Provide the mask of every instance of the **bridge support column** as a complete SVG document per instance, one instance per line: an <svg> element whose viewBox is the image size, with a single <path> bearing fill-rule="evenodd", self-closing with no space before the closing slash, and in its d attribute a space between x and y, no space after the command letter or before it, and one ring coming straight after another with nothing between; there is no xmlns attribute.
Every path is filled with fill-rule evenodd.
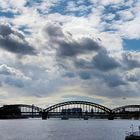
<svg viewBox="0 0 140 140"><path fill-rule="evenodd" d="M32 118L34 118L34 105L32 103L32 111L31 109L32 113Z"/></svg>
<svg viewBox="0 0 140 140"><path fill-rule="evenodd" d="M108 119L109 120L114 120L115 114L111 112L110 114L109 112Z"/></svg>
<svg viewBox="0 0 140 140"><path fill-rule="evenodd" d="M42 113L42 120L46 120L48 115L47 114L44 110Z"/></svg>

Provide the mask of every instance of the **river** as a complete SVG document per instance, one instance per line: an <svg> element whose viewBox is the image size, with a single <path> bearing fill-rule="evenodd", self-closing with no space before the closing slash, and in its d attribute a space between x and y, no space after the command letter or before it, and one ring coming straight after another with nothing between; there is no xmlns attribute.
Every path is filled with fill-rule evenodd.
<svg viewBox="0 0 140 140"><path fill-rule="evenodd" d="M136 120L81 120L73 119L67 120L51 119L47 120L35 119L26 119L20 120L0 120L0 140L124 140L126 130L127 131L131 131L130 127L132 123L137 131L138 126L140 126L140 121Z"/></svg>

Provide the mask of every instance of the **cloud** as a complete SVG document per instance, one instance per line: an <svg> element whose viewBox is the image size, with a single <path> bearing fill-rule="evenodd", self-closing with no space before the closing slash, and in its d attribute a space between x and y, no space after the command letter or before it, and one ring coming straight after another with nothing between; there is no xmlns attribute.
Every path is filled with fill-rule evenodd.
<svg viewBox="0 0 140 140"><path fill-rule="evenodd" d="M1 23L0 28L0 35L5 36L9 35L9 34L13 33L13 32L9 26L7 25L2 25Z"/></svg>
<svg viewBox="0 0 140 140"><path fill-rule="evenodd" d="M62 75L62 76L70 78L75 78L76 76L77 75L73 72L66 72L66 73Z"/></svg>
<svg viewBox="0 0 140 140"><path fill-rule="evenodd" d="M48 26L44 29L44 30L47 35L47 36L49 39L49 44L55 48L57 52L57 55L60 57L71 57L76 56L83 53L87 53L93 51L98 51L96 50L100 49L100 45L92 39L87 37L80 38L76 40L72 38L71 34L69 33L64 33L61 26L59 25L52 24Z"/></svg>
<svg viewBox="0 0 140 140"><path fill-rule="evenodd" d="M24 75L24 73L23 73L19 70L12 67L10 67L4 64L3 64L1 65L0 66L0 75L2 79L2 85L5 84L10 85L8 86L13 86L19 88L23 88L24 86L24 82L32 80L31 79L31 78Z"/></svg>
<svg viewBox="0 0 140 140"><path fill-rule="evenodd" d="M98 50L100 46L95 42L92 39L88 38L81 38L83 39L79 39L78 41L73 40L69 41L63 41L65 40L58 42L59 48L57 52L57 54L61 57L70 57L77 56L77 55L86 53Z"/></svg>
<svg viewBox="0 0 140 140"><path fill-rule="evenodd" d="M119 4L125 2L121 0L100 0L100 2L99 0L100 4L107 5Z"/></svg>
<svg viewBox="0 0 140 140"><path fill-rule="evenodd" d="M100 69L98 70L107 71L112 70L120 66L119 62L116 61L113 57L109 56L109 55L106 50L102 49L104 50L100 51L99 52L93 59L93 62L96 68Z"/></svg>
<svg viewBox="0 0 140 140"><path fill-rule="evenodd" d="M124 53L123 56L123 60L125 65L127 69L131 69L140 68L140 60L139 62L140 58L140 53L138 52L130 52L128 53Z"/></svg>
<svg viewBox="0 0 140 140"><path fill-rule="evenodd" d="M127 102L128 104L130 98L134 98L133 103L140 98L139 94L140 88L139 86L140 82L139 75L140 77L140 53L131 50L123 51L123 39L139 39L140 37L139 23L140 19L139 1L111 0L92 0L88 1L84 0L71 1L69 2L60 0L42 1L33 1L21 0L20 2L13 0L6 0L1 2L0 7L1 16L0 21L0 49L2 50L0 56L0 87L1 85L0 92L7 96L7 102L12 97L9 93L14 93L20 97L23 96L32 98L31 103L34 99L33 97L44 99L49 102L53 102L58 98L62 100L64 96L72 96L77 98L81 96L86 97L99 98L103 101L106 100L111 104L118 102L116 99L124 97L129 98ZM19 60L17 56L22 56Z"/></svg>
<svg viewBox="0 0 140 140"><path fill-rule="evenodd" d="M56 37L56 41L59 37L64 37L64 34L60 25L58 24L59 25L55 24L49 23L51 24L47 25L44 29L43 27L43 33L44 31L45 35L48 35L46 36L50 38L50 40L54 40Z"/></svg>
<svg viewBox="0 0 140 140"><path fill-rule="evenodd" d="M86 71L83 71L79 73L80 78L84 80L87 80L91 79L90 73Z"/></svg>
<svg viewBox="0 0 140 140"><path fill-rule="evenodd" d="M23 88L24 86L24 82L22 80L9 77L7 77L4 82L10 86L13 86L19 88Z"/></svg>
<svg viewBox="0 0 140 140"><path fill-rule="evenodd" d="M7 51L17 54L26 55L36 55L36 53L35 49L31 46L29 44L25 39L23 35L22 34L18 32L13 30L10 26L1 24L0 27L0 48Z"/></svg>
<svg viewBox="0 0 140 140"><path fill-rule="evenodd" d="M29 80L30 78L24 75L24 73L23 73L19 70L16 69L12 67L7 66L6 64L2 64L1 66L0 64L0 74L4 75L8 75L11 76L9 75L14 76L17 78L20 78Z"/></svg>
<svg viewBox="0 0 140 140"><path fill-rule="evenodd" d="M80 58L81 59L76 59L74 62L75 67L79 69L94 69L95 68L92 62L93 61L88 61L84 59Z"/></svg>
<svg viewBox="0 0 140 140"><path fill-rule="evenodd" d="M139 78L140 77L137 77L138 74L137 73L129 72L126 74L126 80L132 82L138 82Z"/></svg>
<svg viewBox="0 0 140 140"><path fill-rule="evenodd" d="M126 79L122 79L124 78L118 75L106 75L104 78L105 84L106 82L108 86L109 85L111 87L115 87L123 85L127 85L127 81L124 80Z"/></svg>

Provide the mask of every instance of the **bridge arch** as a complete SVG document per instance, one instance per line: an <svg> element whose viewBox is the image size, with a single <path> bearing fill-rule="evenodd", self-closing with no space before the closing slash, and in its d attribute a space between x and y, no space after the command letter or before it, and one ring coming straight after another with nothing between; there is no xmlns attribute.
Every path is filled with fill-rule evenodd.
<svg viewBox="0 0 140 140"><path fill-rule="evenodd" d="M127 112L140 112L140 105L127 105L123 106L112 109L112 112L116 113Z"/></svg>
<svg viewBox="0 0 140 140"><path fill-rule="evenodd" d="M108 114L112 112L112 110L102 105L96 103L85 101L66 101L68 102L64 102L53 105L45 109L44 108L44 112L48 113L53 110L64 106L71 105L75 105L73 104L79 105L77 104L81 105L85 105L97 108L107 113Z"/></svg>

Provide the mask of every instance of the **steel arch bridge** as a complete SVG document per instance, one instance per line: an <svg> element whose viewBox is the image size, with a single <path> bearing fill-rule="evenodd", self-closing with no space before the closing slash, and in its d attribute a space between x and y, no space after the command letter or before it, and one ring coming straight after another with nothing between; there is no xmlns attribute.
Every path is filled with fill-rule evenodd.
<svg viewBox="0 0 140 140"><path fill-rule="evenodd" d="M50 117L61 117L62 119L79 117L80 118L84 118L97 117L99 116L103 118L109 117L112 113L112 110L102 105L97 104L92 102L84 101L66 101L68 102L64 102L53 105L45 109L44 110L42 114L42 119L46 119Z"/></svg>
<svg viewBox="0 0 140 140"><path fill-rule="evenodd" d="M19 104L13 104L11 105L4 105L4 106L0 108L0 118L24 118L33 117L31 118L36 117L41 117L41 112L44 110L41 108L33 105Z"/></svg>
<svg viewBox="0 0 140 140"><path fill-rule="evenodd" d="M85 101L66 101L68 102L64 102L53 105L45 109L32 105L20 104L5 105L2 107L0 107L0 119L5 119L21 118L38 117L42 117L42 119L53 118L59 118L63 119L74 118L81 118L86 119L91 118L95 119L98 118L103 119L101 118L115 119L119 118L124 119L140 119L140 105L127 105L119 107L112 109L110 109L102 105L96 103Z"/></svg>
<svg viewBox="0 0 140 140"><path fill-rule="evenodd" d="M139 119L140 117L140 105L126 105L124 106L123 106L112 109L112 112L114 112L115 116L124 119L122 118L126 119L130 119L134 118L135 119Z"/></svg>

